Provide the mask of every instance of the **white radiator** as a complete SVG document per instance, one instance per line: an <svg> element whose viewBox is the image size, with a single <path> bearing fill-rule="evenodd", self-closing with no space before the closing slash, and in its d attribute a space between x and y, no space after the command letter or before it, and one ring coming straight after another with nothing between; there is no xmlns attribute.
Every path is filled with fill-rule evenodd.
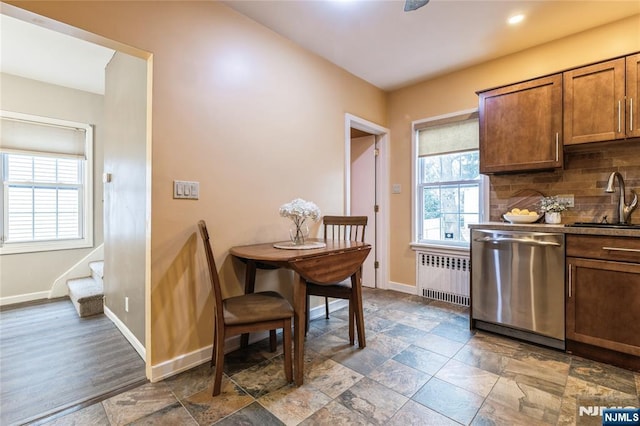
<svg viewBox="0 0 640 426"><path fill-rule="evenodd" d="M423 296L431 299L444 301L464 306L469 306L470 296L470 261L468 256L457 256L438 254L423 252L417 252L417 276L418 288Z"/></svg>

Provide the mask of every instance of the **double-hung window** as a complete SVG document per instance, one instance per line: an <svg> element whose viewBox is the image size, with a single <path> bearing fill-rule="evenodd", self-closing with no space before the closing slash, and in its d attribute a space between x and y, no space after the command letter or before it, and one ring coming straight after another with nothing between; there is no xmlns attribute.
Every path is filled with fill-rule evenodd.
<svg viewBox="0 0 640 426"><path fill-rule="evenodd" d="M93 214L91 206L92 194L91 164L92 126L85 124L2 111L0 125L0 174L2 179L1 196L2 208L0 254L5 254L90 247L92 243Z"/></svg>
<svg viewBox="0 0 640 426"><path fill-rule="evenodd" d="M415 169L414 218L415 242L419 244L429 244L468 247L470 232L467 225L483 221L486 199L485 192L486 188L485 177L479 174L479 160L478 141L479 133L477 112L473 111L416 122L413 123L414 137Z"/></svg>

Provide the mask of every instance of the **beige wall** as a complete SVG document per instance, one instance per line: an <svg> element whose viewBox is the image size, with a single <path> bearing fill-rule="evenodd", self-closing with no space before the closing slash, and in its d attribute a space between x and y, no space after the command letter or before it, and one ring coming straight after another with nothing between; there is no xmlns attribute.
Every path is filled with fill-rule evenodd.
<svg viewBox="0 0 640 426"><path fill-rule="evenodd" d="M143 346L145 341L145 265L147 205L147 152L146 148L147 80L147 61L121 52L116 52L106 67L105 77L104 116L105 127L104 170L111 175L111 182L104 184L104 284L105 304L126 326Z"/></svg>
<svg viewBox="0 0 640 426"><path fill-rule="evenodd" d="M515 54L469 68L392 92L389 96L389 126L393 140L391 144L391 182L400 184L406 188L411 188L411 122L417 120L477 107L478 101L476 91L520 81L560 71L565 69L622 55L640 50L640 14L630 18ZM415 254L408 245L412 242L411 227L411 190L391 196L391 229L395 230L390 235L390 281L415 286Z"/></svg>
<svg viewBox="0 0 640 426"><path fill-rule="evenodd" d="M217 2L11 2L18 6L153 54L152 155L152 188L150 310L146 346L152 366L211 344L211 301L201 244L196 235L196 223L199 218L207 221L226 294L240 293L243 269L228 256L228 249L233 245L287 238L288 223L278 215L278 206L298 196L316 202L325 214L343 213L344 199L344 113L350 113L381 125L386 126L385 93L301 48ZM172 199L173 179L200 181L200 197L198 201ZM259 275L260 282L273 287L277 277L290 278L289 274L271 272ZM285 285L282 292L290 293L289 287Z"/></svg>
<svg viewBox="0 0 640 426"><path fill-rule="evenodd" d="M0 109L78 122L95 124L94 143L94 176L101 176L103 159L103 128L102 124L103 96L91 93L62 87L7 74L0 74L0 86L2 91ZM46 297L56 279L88 254L92 249L84 249L5 255L0 256L0 301L9 303ZM102 182L99 178L94 181L94 247L102 244L103 239L102 224L103 220L102 207Z"/></svg>

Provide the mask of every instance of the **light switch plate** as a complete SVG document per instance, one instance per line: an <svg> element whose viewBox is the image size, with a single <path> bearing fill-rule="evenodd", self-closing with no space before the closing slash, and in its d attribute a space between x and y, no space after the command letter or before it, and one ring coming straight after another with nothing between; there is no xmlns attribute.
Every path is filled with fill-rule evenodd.
<svg viewBox="0 0 640 426"><path fill-rule="evenodd" d="M392 192L393 194L397 194L401 193L401 184L393 184L392 187Z"/></svg>
<svg viewBox="0 0 640 426"><path fill-rule="evenodd" d="M173 199L199 199L199 182L191 181L185 181L173 180Z"/></svg>

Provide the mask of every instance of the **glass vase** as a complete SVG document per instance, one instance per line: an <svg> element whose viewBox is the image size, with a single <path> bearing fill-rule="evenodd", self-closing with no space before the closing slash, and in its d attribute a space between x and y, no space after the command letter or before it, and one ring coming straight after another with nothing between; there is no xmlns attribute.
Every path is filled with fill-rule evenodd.
<svg viewBox="0 0 640 426"><path fill-rule="evenodd" d="M296 223L294 222L291 226L289 230L290 238L294 246L295 245L304 245L306 240L309 235L309 229L307 224L303 222L301 223Z"/></svg>

